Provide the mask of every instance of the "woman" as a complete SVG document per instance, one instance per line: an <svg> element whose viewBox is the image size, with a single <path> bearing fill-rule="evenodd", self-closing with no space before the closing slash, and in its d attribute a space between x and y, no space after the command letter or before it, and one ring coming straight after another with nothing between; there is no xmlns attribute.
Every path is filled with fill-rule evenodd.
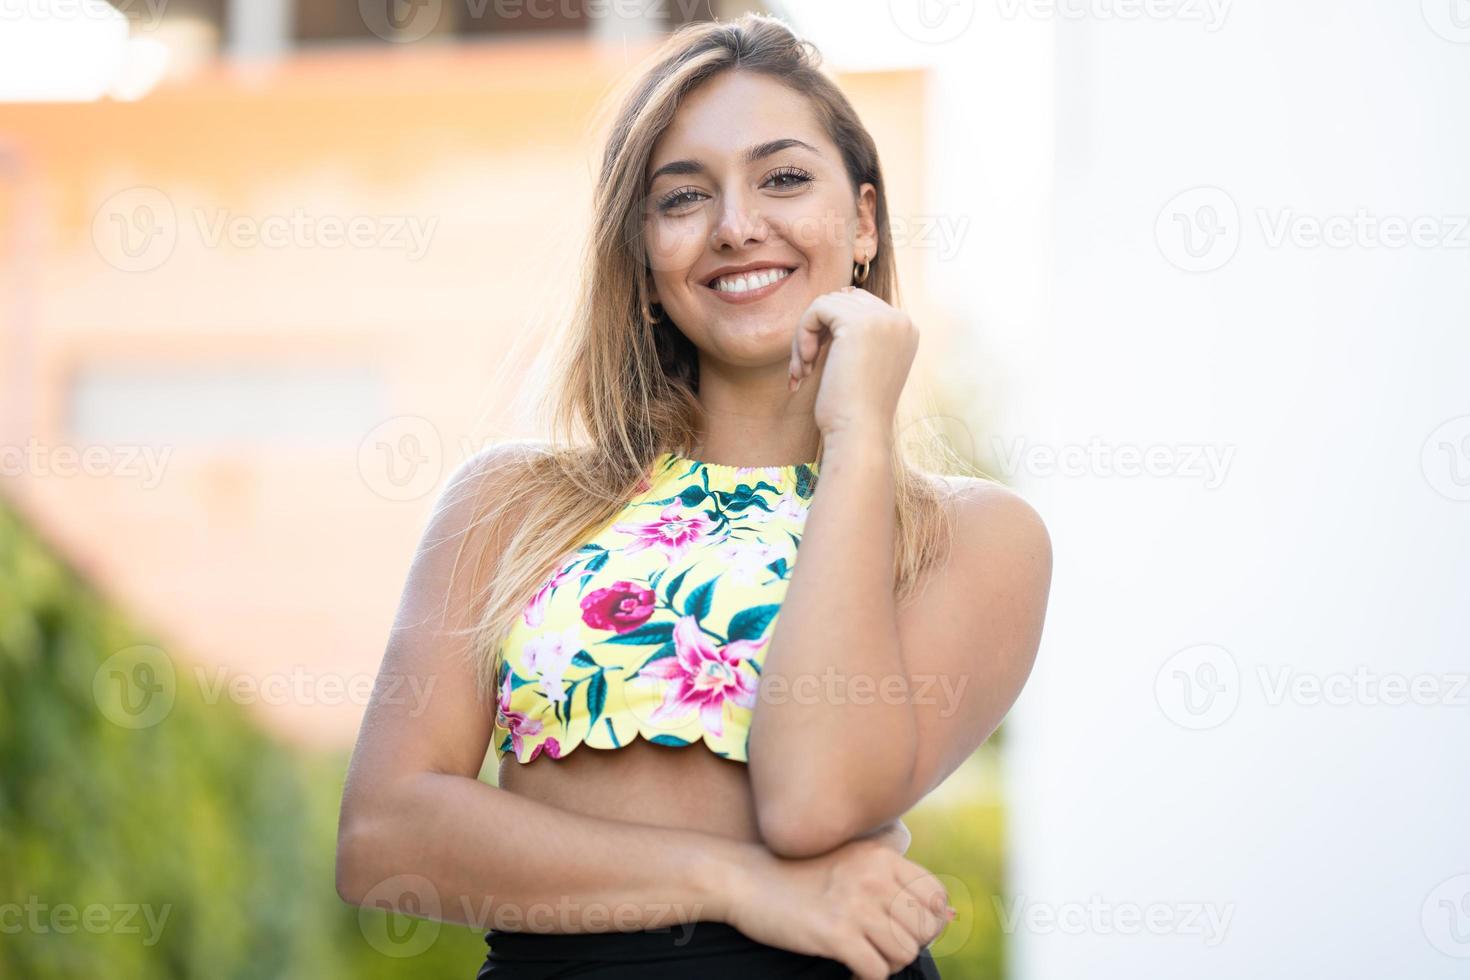
<svg viewBox="0 0 1470 980"><path fill-rule="evenodd" d="M342 898L489 929L483 977L938 977L928 946L953 915L936 875L903 857L909 837L899 818L968 757L999 723L1032 668L1050 583L1050 543L1039 517L1018 497L988 481L924 475L908 465L897 441L897 406L917 345L917 330L899 309L884 186L873 142L810 48L776 19L748 14L734 22L692 25L673 34L621 103L602 162L587 269L551 428L580 435L562 447L507 443L481 453L455 473L424 534L347 777L339 835L337 883ZM499 787L476 780L489 745L498 753ZM410 711L392 691L428 689L431 707Z"/></svg>

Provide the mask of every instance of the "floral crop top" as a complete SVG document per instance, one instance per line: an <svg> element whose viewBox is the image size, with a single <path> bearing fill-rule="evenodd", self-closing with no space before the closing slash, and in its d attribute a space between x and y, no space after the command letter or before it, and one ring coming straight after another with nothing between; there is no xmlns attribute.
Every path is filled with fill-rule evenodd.
<svg viewBox="0 0 1470 980"><path fill-rule="evenodd" d="M702 462L672 452L658 455L636 494L611 521L568 555L523 610L496 655L498 702L492 740L499 762L508 751L523 764L543 753L557 759L581 745L616 750L638 736L654 743L681 747L700 741L721 757L746 763L749 731L765 651L794 567L818 472L817 462L769 467L740 467Z"/></svg>

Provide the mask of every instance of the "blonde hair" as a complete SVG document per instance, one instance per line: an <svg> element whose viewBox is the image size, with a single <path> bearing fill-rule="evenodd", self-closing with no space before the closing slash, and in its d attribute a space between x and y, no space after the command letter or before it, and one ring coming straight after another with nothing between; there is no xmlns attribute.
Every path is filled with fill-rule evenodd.
<svg viewBox="0 0 1470 980"><path fill-rule="evenodd" d="M689 23L669 35L619 96L602 157L578 298L546 392L552 443L524 445L498 491L466 481L477 497L472 528L496 526L504 547L480 549L474 554L477 571L492 551L493 573L472 578L484 584L475 596L471 647L480 693L494 703L500 648L521 610L586 537L610 521L635 493L659 452L691 453L705 424L700 401L697 350L662 310L651 325L642 207L647 195L645 175L654 145L687 94L722 71L755 71L781 82L808 100L841 156L855 192L865 182L875 185L878 246L862 288L897 306L898 288L885 189L875 143L844 94L822 70L820 53L775 17L750 12L733 21ZM900 605L914 596L924 573L943 557L954 529L944 501L947 485L916 468L914 460L920 454L952 471L965 466L929 428L929 416L916 414L906 426L895 421L892 457L896 503L894 587ZM926 433L912 449L899 436ZM516 501L518 514L502 523L502 514Z"/></svg>

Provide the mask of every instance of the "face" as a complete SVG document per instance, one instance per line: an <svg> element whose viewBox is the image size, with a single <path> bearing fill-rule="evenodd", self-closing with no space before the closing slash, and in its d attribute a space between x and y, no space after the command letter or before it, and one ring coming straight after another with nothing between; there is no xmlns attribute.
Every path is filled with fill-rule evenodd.
<svg viewBox="0 0 1470 980"><path fill-rule="evenodd" d="M646 177L651 178L642 224L648 249L652 298L701 352L738 366L786 365L795 324L816 297L851 284L854 264L876 256L875 189L869 182L854 190L836 146L827 138L806 99L779 82L755 73L728 70L689 93L653 149ZM728 270L752 270L747 277L720 275Z"/></svg>

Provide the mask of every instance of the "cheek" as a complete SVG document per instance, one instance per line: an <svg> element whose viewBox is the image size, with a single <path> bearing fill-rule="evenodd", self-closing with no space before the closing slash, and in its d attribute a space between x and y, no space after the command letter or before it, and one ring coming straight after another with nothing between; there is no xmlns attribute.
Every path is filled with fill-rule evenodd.
<svg viewBox="0 0 1470 980"><path fill-rule="evenodd" d="M687 218L683 220L653 220L645 227L645 242L649 265L657 273L668 274L674 278L683 278L697 261L703 248L704 236L700 223L696 219Z"/></svg>

